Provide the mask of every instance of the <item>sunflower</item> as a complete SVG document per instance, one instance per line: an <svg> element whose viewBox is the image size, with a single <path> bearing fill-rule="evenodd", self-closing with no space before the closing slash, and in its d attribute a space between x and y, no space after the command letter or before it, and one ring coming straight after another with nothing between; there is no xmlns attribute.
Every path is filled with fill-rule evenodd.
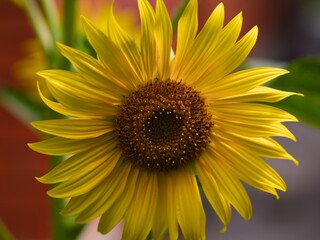
<svg viewBox="0 0 320 240"><path fill-rule="evenodd" d="M35 128L53 136L41 142L30 144L31 149L44 154L69 156L66 160L38 180L43 183L58 185L48 192L49 196L57 198L71 198L61 213L68 216L76 214L76 223L86 223L101 216L97 230L104 234L110 231L120 220L124 219L123 239L144 239L151 234L154 238L168 234L171 239L178 239L179 227L186 239L205 239L205 215L201 198L203 193L222 222L224 231L231 218L232 206L245 220L252 216L252 205L242 182L278 197L277 190L286 191L285 181L265 162L264 158L287 159L299 163L274 140L275 136L286 137L295 140L294 136L281 122L296 121L295 117L282 110L262 103L275 102L294 94L269 88L261 85L288 72L280 68L264 67L234 71L246 58L256 41L258 30L256 26L238 40L243 18L240 13L224 26L224 7L222 3L215 8L202 29L198 32L198 0L190 0L178 23L175 57L171 60L173 32L170 18L163 0L157 0L155 11L147 0L138 0L141 23L141 34L139 42L124 31L114 17L111 7L105 34L86 19L82 19L85 34L97 54L96 58L59 43L60 52L73 64L76 71L49 70L38 73L47 80L49 90L56 100L51 100L39 91L46 105L67 117L66 119L44 120L31 123Z"/></svg>

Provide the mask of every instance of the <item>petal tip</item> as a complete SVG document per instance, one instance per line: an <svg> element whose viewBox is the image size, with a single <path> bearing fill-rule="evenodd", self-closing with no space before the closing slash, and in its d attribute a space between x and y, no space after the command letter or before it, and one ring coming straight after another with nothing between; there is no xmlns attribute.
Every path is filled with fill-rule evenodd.
<svg viewBox="0 0 320 240"><path fill-rule="evenodd" d="M27 143L27 146L33 150L34 150L34 143Z"/></svg>
<svg viewBox="0 0 320 240"><path fill-rule="evenodd" d="M81 15L80 18L82 26L85 32L86 30L86 29L92 26L92 25L89 19L87 18L83 15Z"/></svg>
<svg viewBox="0 0 320 240"><path fill-rule="evenodd" d="M300 162L299 164L299 161L293 158L292 160L295 165L298 166L299 166Z"/></svg>
<svg viewBox="0 0 320 240"><path fill-rule="evenodd" d="M35 178L38 182L46 184L47 183L49 183L45 180L44 176L40 177L35 177Z"/></svg>
<svg viewBox="0 0 320 240"><path fill-rule="evenodd" d="M219 229L220 233L225 233L227 230L227 225L226 225L221 229L220 230Z"/></svg>

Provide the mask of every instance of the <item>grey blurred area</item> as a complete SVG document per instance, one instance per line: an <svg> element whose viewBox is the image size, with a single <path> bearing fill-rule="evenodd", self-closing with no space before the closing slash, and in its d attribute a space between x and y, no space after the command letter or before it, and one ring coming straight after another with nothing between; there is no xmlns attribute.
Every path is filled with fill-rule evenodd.
<svg viewBox="0 0 320 240"><path fill-rule="evenodd" d="M320 0L294 0L286 1L278 1L273 11L281 13L276 14L277 18L276 24L271 25L272 29L267 32L271 35L269 36L264 36L269 40L262 50L263 57L283 61L290 61L297 58L308 56L320 56ZM270 18L274 17L274 13L270 13Z"/></svg>

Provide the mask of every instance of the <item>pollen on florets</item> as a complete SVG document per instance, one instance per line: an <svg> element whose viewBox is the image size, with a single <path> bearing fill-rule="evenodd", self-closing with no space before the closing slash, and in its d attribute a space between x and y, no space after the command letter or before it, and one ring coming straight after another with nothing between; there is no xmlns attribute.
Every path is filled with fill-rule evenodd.
<svg viewBox="0 0 320 240"><path fill-rule="evenodd" d="M137 166L143 167L152 170L162 171L175 169L192 161L198 158L201 152L205 149L212 124L212 118L204 99L199 92L192 87L180 82L171 80L161 81L156 79L141 86L124 99L115 122L115 129L123 156Z"/></svg>

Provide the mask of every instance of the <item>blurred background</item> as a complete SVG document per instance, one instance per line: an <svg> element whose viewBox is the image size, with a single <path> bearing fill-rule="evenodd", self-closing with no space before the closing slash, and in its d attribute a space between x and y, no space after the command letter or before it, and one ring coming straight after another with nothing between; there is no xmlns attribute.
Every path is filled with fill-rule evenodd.
<svg viewBox="0 0 320 240"><path fill-rule="evenodd" d="M280 194L280 200L249 187L247 188L253 204L253 218L248 222L244 221L235 211L226 233L220 234L221 224L208 204L204 199L207 215L207 223L208 239L223 240L270 240L298 240L302 239L315 240L320 238L320 177L319 173L320 167L320 129L303 123L293 123L287 125L297 137L297 143L281 139L279 140L288 151L301 162L297 168L292 162L272 160L268 162L281 174L288 186L288 191ZM46 194L47 186L39 183L35 180L35 176L40 176L47 172L48 166L48 158L34 152L27 147L27 143L38 141L39 138L29 125L22 121L8 108L8 104L0 104L0 218L12 234L15 239L34 240L51 239L51 227L49 210L50 200ZM320 56L320 0L225 0L226 20L230 19L242 10L244 18L243 34L255 25L259 26L258 42L250 56L251 61L258 65L266 59L271 60L274 65L282 65L295 59L307 56ZM19 88L23 91L26 87L17 76L16 70L19 59L26 57L26 41L35 36L25 12L11 1L7 0L0 0L0 89L9 88ZM214 8L220 1L212 0L199 0L199 12L201 26ZM116 0L116 8L132 11L136 21L138 21L137 7L135 1L126 1ZM181 1L167 1L166 2L170 9L170 14L174 15ZM83 235L81 239L121 239L115 235L107 236L83 237L88 235ZM94 4L95 1L86 0L86 4ZM93 226L85 231L96 231Z"/></svg>

